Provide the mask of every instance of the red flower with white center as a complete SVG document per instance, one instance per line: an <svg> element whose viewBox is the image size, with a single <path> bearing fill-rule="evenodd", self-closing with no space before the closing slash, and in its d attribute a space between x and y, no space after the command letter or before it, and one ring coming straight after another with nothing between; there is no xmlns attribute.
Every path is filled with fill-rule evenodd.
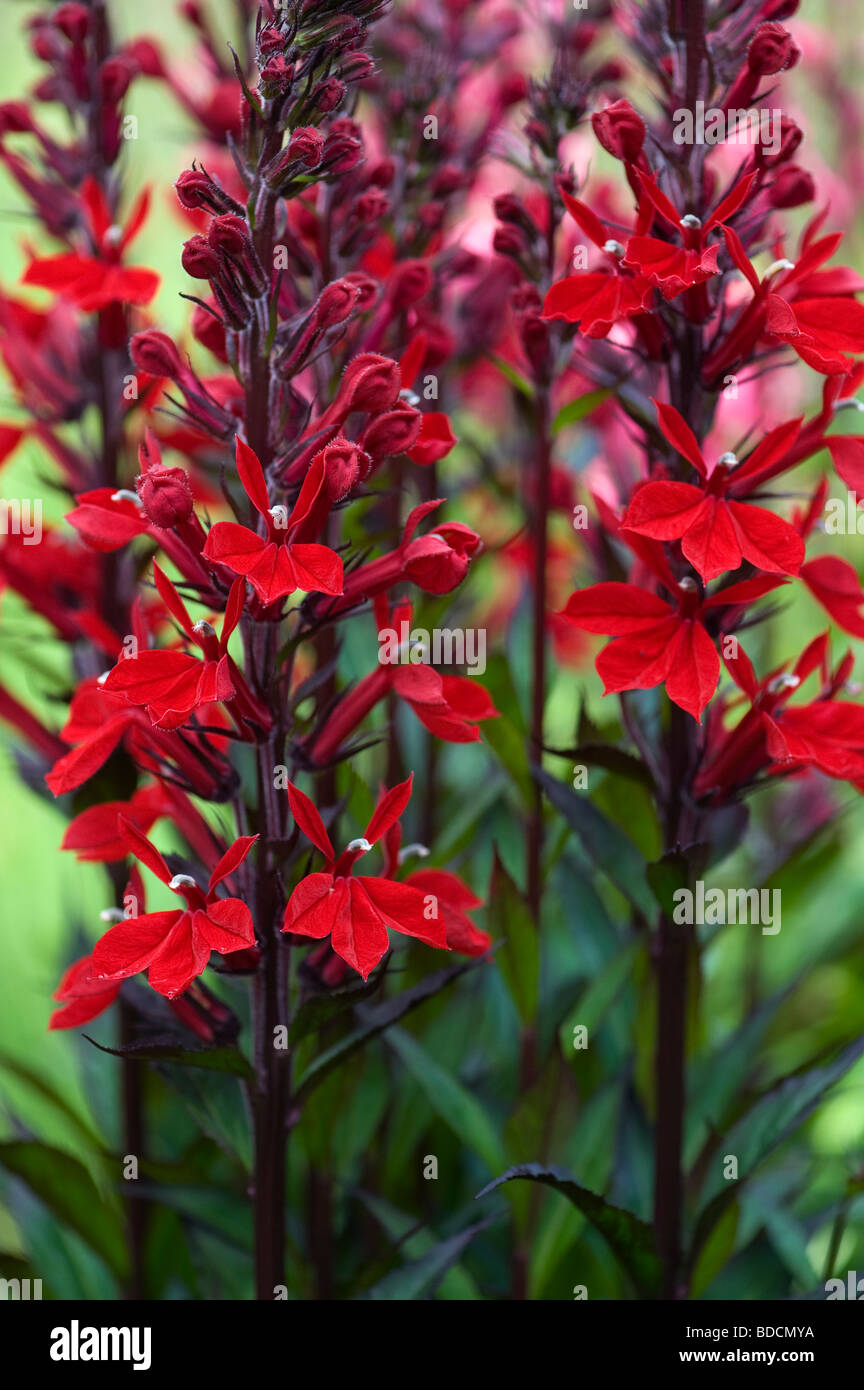
<svg viewBox="0 0 864 1390"><path fill-rule="evenodd" d="M102 682L109 693L123 695L129 704L144 707L154 725L163 729L178 729L204 705L226 702L238 723L245 718L266 727L270 718L264 706L254 697L237 665L227 653L228 641L242 615L245 599L245 582L238 578L231 586L219 639L208 621L193 623L178 592L154 562L153 569L157 588L169 611L179 624L186 638L201 649L204 661L184 651L173 649L147 649L132 657L123 657Z"/></svg>
<svg viewBox="0 0 864 1390"><path fill-rule="evenodd" d="M470 956L484 955L492 945L489 934L478 929L467 915L469 911L481 906L482 902L457 875L441 869L421 869L408 874L403 882L421 892L428 901L436 901L444 921L448 948ZM425 856L428 852L425 846L417 844L401 847L402 836L400 823L396 822L388 829L383 839L385 859L384 877L394 878L404 860L415 855Z"/></svg>
<svg viewBox="0 0 864 1390"><path fill-rule="evenodd" d="M401 817L411 795L413 776L382 795L362 837L352 841L338 858L318 812L309 798L289 782L288 787L289 801L297 825L326 858L326 871L308 875L295 887L284 913L283 931L319 939L330 937L332 949L365 979L389 950L389 929L417 938L434 947L447 949L446 926L436 900L428 899L419 889L379 876L354 877L354 863L371 849Z"/></svg>
<svg viewBox="0 0 864 1390"><path fill-rule="evenodd" d="M428 466L446 457L458 441L453 433L448 416L440 411L423 412L418 438L406 455L414 462L422 466ZM422 366L427 348L427 334L420 332L409 344L399 363L403 395L408 395Z"/></svg>
<svg viewBox="0 0 864 1390"><path fill-rule="evenodd" d="M94 179L88 177L82 186L81 197L94 250L92 254L65 252L49 257L33 259L23 277L23 283L49 289L72 301L84 313L98 312L115 303L142 305L151 302L161 282L157 272L144 268L122 266L122 257L145 221L149 205L149 193L145 191L134 206L125 229L114 226L105 195Z"/></svg>
<svg viewBox="0 0 864 1390"><path fill-rule="evenodd" d="M786 453L796 438L801 420L779 426L770 432L739 467L734 455L725 455L710 471L691 428L674 407L656 402L660 431L675 450L693 466L704 483L702 487L670 480L646 482L634 495L622 523L624 529L664 542L681 539L683 554L706 582L725 572L735 570L746 560L762 571L796 575L806 555L803 539L789 524L766 509L735 500L734 492L746 494L757 485L758 475Z"/></svg>
<svg viewBox="0 0 864 1390"><path fill-rule="evenodd" d="M120 825L129 851L185 902L185 907L127 918L106 932L94 949L91 963L96 980L121 980L147 970L149 984L159 993L171 998L182 993L207 966L212 951L225 955L255 945L254 929L250 909L238 898L217 896L216 888L242 865L258 836L240 837L223 855L210 876L206 893L188 874L173 875L161 854L132 823L121 818Z"/></svg>
<svg viewBox="0 0 864 1390"><path fill-rule="evenodd" d="M292 542L292 536L306 519L324 483L324 463L321 455L311 464L291 514L284 508L271 508L265 476L257 455L238 435L236 442L237 471L247 496L264 523L266 531L264 537L236 522L218 522L210 530L202 554L204 558L248 579L263 604L268 605L298 590L334 595L342 594L343 578L342 560L334 551L321 544Z"/></svg>
<svg viewBox="0 0 864 1390"><path fill-rule="evenodd" d="M480 741L480 732L476 723L499 715L487 692L474 679L443 674L422 661L422 654L416 639L409 653L412 606L407 603L397 605L389 619L387 601L381 595L374 601L380 644L383 636L388 647L379 646L379 666L343 696L311 744L309 755L312 762L323 765L335 757L344 741L358 726L379 701L392 691L406 702L424 726L435 736L449 742L463 743ZM403 635L407 635L408 642L403 654L401 645ZM395 637L398 650L391 650ZM405 665L399 658L404 654Z"/></svg>
<svg viewBox="0 0 864 1390"><path fill-rule="evenodd" d="M580 630L616 637L596 658L596 668L604 683L604 694L665 685L668 697L700 723L703 710L713 695L719 681L720 665L717 650L702 621L706 613L724 606L749 603L775 587L781 580L759 576L731 586L701 601L695 581L686 578L679 583L677 607L636 585L616 582L601 583L572 594L562 614Z"/></svg>

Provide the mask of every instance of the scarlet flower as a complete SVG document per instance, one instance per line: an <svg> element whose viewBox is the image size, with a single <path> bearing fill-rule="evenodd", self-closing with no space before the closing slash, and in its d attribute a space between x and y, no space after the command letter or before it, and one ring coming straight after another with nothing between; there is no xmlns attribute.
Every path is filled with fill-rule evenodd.
<svg viewBox="0 0 864 1390"><path fill-rule="evenodd" d="M199 647L204 657L203 661L184 651L173 649L146 649L131 657L123 657L102 682L109 693L123 695L129 704L143 706L154 724L163 729L178 729L203 705L228 702L238 720L249 719L265 726L270 721L267 711L251 693L241 672L228 654L228 641L242 615L245 598L245 582L239 578L231 585L219 639L208 622L193 623L178 593L154 561L153 569L157 588L169 611L179 624L187 639Z"/></svg>
<svg viewBox="0 0 864 1390"><path fill-rule="evenodd" d="M238 523L218 522L210 530L202 554L205 559L225 566L236 574L246 576L265 606L297 590L334 595L342 594L343 574L341 557L322 544L293 542L292 537L306 519L323 485L324 463L320 456L309 469L292 512L286 516L285 509L271 508L264 472L256 455L248 445L237 436L236 445L237 470L247 496L265 524L266 535L262 536Z"/></svg>
<svg viewBox="0 0 864 1390"><path fill-rule="evenodd" d="M306 836L326 857L326 870L305 876L294 889L285 911L282 931L319 939L330 937L332 949L365 979L389 950L388 928L417 938L434 947L447 949L446 927L435 900L430 901L418 888L377 876L354 877L354 863L371 849L401 817L411 794L413 776L382 795L362 837L352 841L338 858L317 809L306 795L289 782L288 795L295 821Z"/></svg>
<svg viewBox="0 0 864 1390"><path fill-rule="evenodd" d="M850 652L832 674L828 665L828 635L822 634L809 644L790 671L784 664L759 682L746 655L740 647L735 660L725 660L730 674L751 705L739 723L727 732L718 722L716 735L709 738L709 752L693 784L696 795L718 797L751 783L761 771L777 774L811 767L832 778L851 781L864 790L864 706L835 698L845 686L854 661ZM805 704L789 704L807 678L820 671L822 685L815 699Z"/></svg>
<svg viewBox="0 0 864 1390"><path fill-rule="evenodd" d="M121 989L122 981L106 984L105 980L94 973L92 952L74 962L64 973L53 997L64 1006L53 1011L48 1026L52 1030L74 1028L90 1022L114 1003Z"/></svg>
<svg viewBox="0 0 864 1390"><path fill-rule="evenodd" d="M413 652L405 654L407 664L402 664L395 652L379 649L379 665L344 696L327 719L309 750L309 757L314 763L325 764L334 757L345 740L370 712L391 690L406 702L424 726L435 736L449 742L465 743L479 741L480 733L475 724L499 714L487 692L472 679L440 673L424 662L415 642ZM383 630L392 626L397 635L410 632L412 606L407 603L398 604L388 622L388 603L375 600L380 642Z"/></svg>
<svg viewBox="0 0 864 1390"><path fill-rule="evenodd" d="M562 615L580 630L616 637L596 658L596 668L604 683L605 695L632 689L649 689L665 682L668 697L698 721L719 682L720 664L715 646L703 623L704 614L725 606L749 603L775 587L781 580L758 576L729 587L700 602L695 580L683 579L678 586L677 607L635 584L612 582L600 583L572 594Z"/></svg>
<svg viewBox="0 0 864 1390"><path fill-rule="evenodd" d="M95 946L91 964L97 980L121 980L146 970L151 988L171 999L180 994L206 968L212 951L225 955L256 944L252 916L246 904L236 897L218 898L216 888L241 866L258 836L240 837L224 854L210 875L206 894L188 874L173 875L160 852L130 822L121 819L120 826L129 850L165 884L185 900L185 908L149 913L126 919L110 929Z"/></svg>
<svg viewBox="0 0 864 1390"><path fill-rule="evenodd" d="M87 808L71 820L64 834L61 849L72 851L81 862L112 862L124 858L127 852L125 841L119 828L118 819L121 815L145 834L156 821L170 811L170 800L163 785L155 783L136 790L129 802L109 801Z"/></svg>
<svg viewBox="0 0 864 1390"><path fill-rule="evenodd" d="M145 191L134 206L125 229L116 230L105 195L94 179L88 177L82 186L81 197L95 253L87 255L77 252L65 252L49 257L33 259L23 277L23 283L49 289L65 296L84 312L95 312L115 303L142 305L150 302L159 287L160 277L152 270L136 267L126 267L121 264L123 254L134 239L146 218L149 205L149 193Z"/></svg>
<svg viewBox="0 0 864 1390"><path fill-rule="evenodd" d="M726 571L736 570L745 559L760 570L796 575L806 554L803 539L790 525L766 509L734 500L733 491L746 494L757 482L758 475L786 453L799 433L800 419L772 430L739 468L735 456L726 456L710 469L687 422L673 406L656 402L660 431L675 450L693 466L702 479L703 487L670 480L649 482L638 488L623 519L623 528L660 541L682 540L682 552L706 582Z"/></svg>

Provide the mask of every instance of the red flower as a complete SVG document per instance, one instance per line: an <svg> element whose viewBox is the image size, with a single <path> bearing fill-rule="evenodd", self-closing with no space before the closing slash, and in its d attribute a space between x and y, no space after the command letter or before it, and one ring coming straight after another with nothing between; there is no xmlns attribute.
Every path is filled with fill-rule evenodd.
<svg viewBox="0 0 864 1390"><path fill-rule="evenodd" d="M787 452L798 432L800 420L773 429L739 468L733 456L726 456L710 470L686 421L674 407L656 402L661 432L674 449L696 469L703 481L703 488L677 481L650 481L637 490L622 522L624 528L660 541L682 540L682 552L706 582L724 572L737 569L745 559L760 570L796 575L804 559L805 545L799 534L787 523L768 510L734 500L732 490L745 491L753 478Z"/></svg>
<svg viewBox="0 0 864 1390"><path fill-rule="evenodd" d="M162 881L186 901L185 908L144 914L121 921L104 935L95 947L92 959L95 978L103 980L122 980L147 969L150 986L170 999L181 993L206 968L212 950L224 955L249 947L256 943L250 909L238 898L218 898L215 889L241 866L258 836L240 837L223 855L210 876L206 893L186 874L173 875L161 854L131 823L121 818L120 825L129 850Z"/></svg>
<svg viewBox="0 0 864 1390"><path fill-rule="evenodd" d="M67 968L53 997L66 1006L53 1011L48 1025L51 1030L78 1027L91 1021L114 1003L120 990L122 982L106 984L105 980L94 973L92 954L81 958Z"/></svg>
<svg viewBox="0 0 864 1390"><path fill-rule="evenodd" d="M580 630L613 636L617 639L600 653L595 662L607 694L632 689L650 689L664 682L668 697L701 723L701 714L719 684L720 664L716 648L703 623L704 612L728 605L751 602L781 582L765 577L757 577L730 587L700 602L695 580L682 580L678 587L679 593L677 609L654 594L629 583L603 582L572 594L562 614Z"/></svg>
<svg viewBox="0 0 864 1390"><path fill-rule="evenodd" d="M179 624L186 638L201 649L204 661L186 652L175 649L147 649L132 657L123 657L102 682L109 693L124 695L129 704L143 706L154 724L163 729L178 729L203 705L230 702L230 710L239 720L248 719L263 725L269 722L267 711L251 693L241 672L228 654L228 641L242 615L245 598L245 582L238 578L231 586L219 639L210 623L202 621L193 624L178 592L154 562L153 569L157 588L169 611Z"/></svg>
<svg viewBox="0 0 864 1390"><path fill-rule="evenodd" d="M125 267L120 263L123 254L140 229L147 215L150 196L145 190L134 207L126 228L117 235L104 194L93 178L87 178L82 186L81 195L95 251L91 256L72 251L33 260L24 275L23 283L47 288L69 298L81 311L89 313L104 309L113 303L148 304L160 285L160 277L152 270L136 267Z"/></svg>
<svg viewBox="0 0 864 1390"><path fill-rule="evenodd" d="M389 950L389 928L445 950L447 946L445 921L438 914L437 899L429 899L418 889L382 876L353 877L353 866L360 857L369 851L400 818L411 795L412 777L383 794L361 838L350 843L338 859L316 808L307 796L289 782L288 789L291 810L300 829L325 856L327 871L309 874L295 887L285 911L283 931L320 939L330 936L332 949L365 979Z"/></svg>
<svg viewBox="0 0 864 1390"><path fill-rule="evenodd" d="M412 612L412 605L403 602L393 610L391 629L387 602L376 600L376 616L379 628L379 643L388 627L397 637L397 645L406 644L406 664L400 663L387 633L388 648L379 647L379 666L342 697L309 749L309 759L322 766L337 754L340 746L375 706L391 690L406 701L423 725L435 736L449 742L466 743L480 740L476 723L499 714L485 689L470 678L442 674L421 661L407 658ZM420 657L414 642L414 654Z"/></svg>
<svg viewBox="0 0 864 1390"><path fill-rule="evenodd" d="M321 544L292 543L291 537L307 517L324 482L324 459L319 455L309 469L292 512L287 516L284 508L271 508L264 472L256 455L238 436L236 442L237 470L248 498L265 523L266 535L262 536L238 523L218 522L210 529L202 554L207 560L224 565L235 573L247 577L263 604L268 605L298 589L332 595L342 594L343 574L341 558L332 550Z"/></svg>

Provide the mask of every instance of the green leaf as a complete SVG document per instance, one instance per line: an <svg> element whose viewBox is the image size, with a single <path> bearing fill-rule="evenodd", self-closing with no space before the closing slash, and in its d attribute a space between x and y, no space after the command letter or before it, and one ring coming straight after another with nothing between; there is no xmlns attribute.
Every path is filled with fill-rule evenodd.
<svg viewBox="0 0 864 1390"><path fill-rule="evenodd" d="M507 361L492 353L488 354L489 359L509 382L522 394L530 400L534 399L534 389L530 382L513 368Z"/></svg>
<svg viewBox="0 0 864 1390"><path fill-rule="evenodd" d="M293 1018L289 1031L289 1042L293 1045L310 1035L317 1032L329 1022L375 994L381 988L382 976L377 973L363 984L325 994L311 996L303 1002Z"/></svg>
<svg viewBox="0 0 864 1390"><path fill-rule="evenodd" d="M574 1177L560 1169L532 1163L512 1167L488 1185L477 1195L481 1198L506 1183L518 1179L533 1181L550 1187L567 1197L604 1238L621 1266L628 1272L641 1297L656 1297L661 1284L662 1266L656 1251L651 1228L632 1213L612 1205L599 1195L580 1185Z"/></svg>
<svg viewBox="0 0 864 1390"><path fill-rule="evenodd" d="M719 1155L715 1155L713 1173L703 1192L703 1207L697 1222L691 1245L691 1264L693 1264L716 1224L736 1196L737 1190L752 1174L762 1160L805 1122L818 1107L826 1093L864 1054L864 1036L845 1047L830 1063L816 1065L787 1077L760 1097L722 1138L723 1153L735 1155L738 1161L738 1182L724 1179Z"/></svg>
<svg viewBox="0 0 864 1390"><path fill-rule="evenodd" d="M647 865L646 874L649 884L658 904L666 916L671 918L675 907L674 895L678 890L690 888L694 879L706 866L710 847L700 844L695 844L686 847L668 851L658 860Z"/></svg>
<svg viewBox="0 0 864 1390"><path fill-rule="evenodd" d="M254 1079L254 1072L248 1061L238 1049L226 1047L187 1049L172 1043L134 1042L118 1050L99 1043L84 1033L84 1038L100 1051L126 1059L172 1064L218 1072L248 1080Z"/></svg>
<svg viewBox="0 0 864 1390"><path fill-rule="evenodd" d="M294 1093L294 1101L299 1104L332 1070L369 1041L383 1032L427 1000L437 994L466 972L478 966L479 961L471 960L436 972L428 976L412 989L402 992L390 1000L374 1009L367 1009L358 1027L317 1057L304 1072Z"/></svg>
<svg viewBox="0 0 864 1390"><path fill-rule="evenodd" d="M476 1098L432 1057L413 1036L397 1028L389 1033L387 1041L423 1091L435 1111L449 1126L465 1145L480 1157L493 1172L507 1164L501 1141L487 1113Z"/></svg>
<svg viewBox="0 0 864 1390"><path fill-rule="evenodd" d="M535 768L535 775L552 803L562 814L575 832L585 853L641 914L650 918L656 913L656 905L646 877L646 861L636 845L585 796L580 796L559 780L540 768Z"/></svg>
<svg viewBox="0 0 864 1390"><path fill-rule="evenodd" d="M391 1271L370 1289L359 1296L359 1300L387 1300L410 1301L432 1294L450 1268L458 1262L464 1251L477 1234L492 1224L488 1218L439 1243L417 1260Z"/></svg>
<svg viewBox="0 0 864 1390"><path fill-rule="evenodd" d="M524 735L506 715L502 714L497 718L486 721L483 728L483 737L513 781L524 804L529 806L532 796L532 782Z"/></svg>
<svg viewBox="0 0 864 1390"><path fill-rule="evenodd" d="M575 1026L583 1025L587 1028L589 1037L600 1024L615 1000L622 987L631 975L642 946L641 942L635 941L614 956L597 974L563 1024L560 1031L561 1046L565 1056L573 1056L573 1031Z"/></svg>
<svg viewBox="0 0 864 1390"><path fill-rule="evenodd" d="M489 891L490 916L495 922L498 929L494 935L501 941L497 957L498 964L522 1022L527 1023L533 1019L537 1008L539 984L539 952L538 935L523 896L501 863L496 848Z"/></svg>
<svg viewBox="0 0 864 1390"><path fill-rule="evenodd" d="M120 1214L107 1205L85 1167L69 1154L33 1141L9 1141L0 1144L0 1165L22 1181L51 1211L57 1218L80 1236L92 1250L101 1256L118 1277L123 1278L127 1268L127 1256Z"/></svg>
<svg viewBox="0 0 864 1390"><path fill-rule="evenodd" d="M553 436L566 427L579 422L605 401L612 393L607 389L597 389L573 400L561 408L553 420L551 429Z"/></svg>
<svg viewBox="0 0 864 1390"><path fill-rule="evenodd" d="M0 1065L52 1104L73 1127L79 1138L83 1138L86 1146L100 1152L105 1152L105 1144L103 1140L84 1117L43 1077L10 1055L3 1052L0 1056Z"/></svg>
<svg viewBox="0 0 864 1390"><path fill-rule="evenodd" d="M690 1282L690 1297L697 1300L709 1286L718 1273L722 1270L733 1253L738 1226L739 1210L738 1202L733 1202L727 1209L716 1224L704 1244L695 1263Z"/></svg>

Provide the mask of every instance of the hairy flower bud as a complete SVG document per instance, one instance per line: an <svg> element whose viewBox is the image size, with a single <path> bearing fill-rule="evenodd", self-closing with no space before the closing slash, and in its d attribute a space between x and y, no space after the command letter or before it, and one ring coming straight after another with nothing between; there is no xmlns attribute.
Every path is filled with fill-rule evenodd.
<svg viewBox="0 0 864 1390"><path fill-rule="evenodd" d="M431 269L426 262L418 259L403 261L391 274L389 289L389 298L395 307L404 308L415 303L426 295L432 287L434 279Z"/></svg>
<svg viewBox="0 0 864 1390"><path fill-rule="evenodd" d="M356 443L337 436L322 452L325 474L325 486L328 500L331 504L341 500L369 475L373 459Z"/></svg>
<svg viewBox="0 0 864 1390"><path fill-rule="evenodd" d="M635 162L641 153L646 135L645 123L629 102L623 99L592 115L592 126L596 137L603 148L614 157L627 163Z"/></svg>
<svg viewBox="0 0 864 1390"><path fill-rule="evenodd" d="M348 318L358 301L360 294L359 288L346 279L340 279L326 286L320 295L314 310L314 323L317 330L325 331L343 322Z"/></svg>
<svg viewBox="0 0 864 1390"><path fill-rule="evenodd" d="M779 170L769 192L769 200L773 208L792 208L813 200L816 195L815 183L810 173L797 165L787 165Z"/></svg>
<svg viewBox="0 0 864 1390"><path fill-rule="evenodd" d="M393 410L378 415L369 425L361 437L361 445L375 461L407 452L417 442L422 422L422 414L406 402Z"/></svg>
<svg viewBox="0 0 864 1390"><path fill-rule="evenodd" d="M244 255L251 246L251 239L248 226L244 218L233 214L226 214L218 217L213 220L208 231L207 242L218 252L238 258Z"/></svg>
<svg viewBox="0 0 864 1390"><path fill-rule="evenodd" d="M344 83L335 78L331 77L322 82L312 93L312 104L322 113L327 113L338 108L344 98L346 90Z"/></svg>
<svg viewBox="0 0 864 1390"><path fill-rule="evenodd" d="M130 341L130 354L134 365L151 376L175 378L183 372L184 366L180 353L171 339L165 334L157 330L149 329L133 335Z"/></svg>
<svg viewBox="0 0 864 1390"><path fill-rule="evenodd" d="M320 164L324 148L324 138L319 130L313 127L299 127L292 132L287 148L287 155L291 161L299 161L309 168L313 168Z"/></svg>
<svg viewBox="0 0 864 1390"><path fill-rule="evenodd" d="M186 273L196 279L206 280L214 278L219 273L222 264L219 256L203 235L196 234L184 243L181 255L181 262Z"/></svg>
<svg viewBox="0 0 864 1390"><path fill-rule="evenodd" d="M801 56L801 51L795 43L788 31L780 23L771 22L763 24L758 27L748 48L747 59L748 66L753 73L760 77L772 75L794 66Z"/></svg>
<svg viewBox="0 0 864 1390"><path fill-rule="evenodd" d="M136 478L136 489L145 514L155 525L166 529L171 528L188 519L193 510L193 499L187 474L182 468L156 465Z"/></svg>

